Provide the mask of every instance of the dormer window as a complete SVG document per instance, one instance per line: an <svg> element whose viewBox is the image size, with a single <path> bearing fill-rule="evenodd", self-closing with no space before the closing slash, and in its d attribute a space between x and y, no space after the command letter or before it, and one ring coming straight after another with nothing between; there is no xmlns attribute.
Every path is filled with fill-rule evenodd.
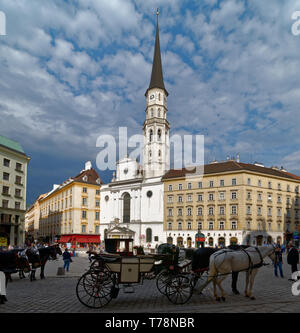
<svg viewBox="0 0 300 333"><path fill-rule="evenodd" d="M82 179L84 182L87 182L88 178L86 174Z"/></svg>
<svg viewBox="0 0 300 333"><path fill-rule="evenodd" d="M99 184L100 184L100 178L97 178L96 183Z"/></svg>

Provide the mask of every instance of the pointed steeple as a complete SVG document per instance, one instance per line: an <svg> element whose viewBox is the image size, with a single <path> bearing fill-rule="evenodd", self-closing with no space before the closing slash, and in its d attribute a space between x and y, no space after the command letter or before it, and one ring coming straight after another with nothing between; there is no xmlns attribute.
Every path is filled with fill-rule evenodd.
<svg viewBox="0 0 300 333"><path fill-rule="evenodd" d="M157 18L156 35L154 52L152 70L150 84L146 92L146 95L149 89L156 88L160 88L166 91L168 97L168 93L164 85L163 76L160 47L159 34L159 32L158 17L159 13L157 8L157 14L156 12Z"/></svg>

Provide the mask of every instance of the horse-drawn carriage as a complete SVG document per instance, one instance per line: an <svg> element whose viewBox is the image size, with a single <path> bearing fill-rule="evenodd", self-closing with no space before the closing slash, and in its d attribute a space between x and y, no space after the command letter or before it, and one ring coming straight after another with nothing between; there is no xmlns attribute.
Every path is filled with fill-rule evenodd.
<svg viewBox="0 0 300 333"><path fill-rule="evenodd" d="M257 269L263 265L263 258L267 256L273 257L274 251L273 246L256 248L251 247L246 250L242 249L238 251L230 249L224 249L219 251L211 248L203 248L199 249L193 253L192 259L180 258L180 249L174 245L166 244L162 244L158 249L158 253L149 255L125 256L110 254L98 254L94 256L95 260L88 271L81 276L76 287L76 293L80 302L86 306L92 308L101 308L118 296L120 285L129 286L143 284L144 279L156 279L156 283L157 289L169 299L173 304L185 304L191 297L197 284L197 289L200 293L212 280L214 283L214 293L217 300L220 300L216 293L216 284L220 288L222 295L221 299L225 300L224 293L221 283L227 275L237 271L246 271L247 275L250 274L250 289L248 295L247 290L249 278L246 279L246 284L245 295L251 297L253 283Z"/></svg>
<svg viewBox="0 0 300 333"><path fill-rule="evenodd" d="M179 248L168 244L162 244L158 249L157 254L130 256L121 256L117 254L99 254L94 256L94 260L90 269L80 277L76 287L76 293L80 302L88 307L95 308L101 308L118 296L120 285L127 287L135 285L142 284L145 279L156 279L156 283L157 289L169 299L173 304L183 304L187 302L192 295L193 287L187 274L183 271L191 264L191 260L179 260Z"/></svg>

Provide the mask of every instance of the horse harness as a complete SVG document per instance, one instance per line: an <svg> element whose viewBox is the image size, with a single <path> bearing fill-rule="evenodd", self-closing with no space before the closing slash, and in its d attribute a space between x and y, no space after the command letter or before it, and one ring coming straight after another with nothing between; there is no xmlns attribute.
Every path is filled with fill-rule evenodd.
<svg viewBox="0 0 300 333"><path fill-rule="evenodd" d="M266 264L263 261L262 255L261 254L258 248L259 247L254 247L257 252L258 253L260 258L260 262L257 264L253 264L252 260L248 252L243 248L240 249L248 256L249 262L249 266L247 270L248 272L249 270L252 271L254 269L262 267L262 266Z"/></svg>

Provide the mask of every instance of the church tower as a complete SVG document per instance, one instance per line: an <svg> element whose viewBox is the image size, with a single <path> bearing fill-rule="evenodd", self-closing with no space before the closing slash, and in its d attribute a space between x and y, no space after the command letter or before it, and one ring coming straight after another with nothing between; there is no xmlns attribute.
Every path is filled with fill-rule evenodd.
<svg viewBox="0 0 300 333"><path fill-rule="evenodd" d="M146 100L146 119L143 126L144 138L144 147L143 154L144 174L145 178L158 177L163 176L168 169L169 171L170 161L169 133L170 127L167 118L167 99L168 93L164 85L161 58L159 37L158 14L159 14L157 10L157 20L155 44L151 77L150 84L145 94Z"/></svg>

